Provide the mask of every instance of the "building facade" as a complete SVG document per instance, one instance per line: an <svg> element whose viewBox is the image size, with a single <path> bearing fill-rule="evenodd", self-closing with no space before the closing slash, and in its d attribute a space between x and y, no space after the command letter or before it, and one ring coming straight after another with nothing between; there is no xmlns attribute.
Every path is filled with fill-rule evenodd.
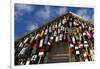
<svg viewBox="0 0 100 69"><path fill-rule="evenodd" d="M35 30L34 30L30 33L29 33L22 37L16 40L15 41L15 49L14 47L15 53L15 65L24 65L39 64L54 63L71 62L76 62L93 61L94 59L94 29L94 25L92 24L87 20L71 12L68 13L63 15L55 19Z"/></svg>

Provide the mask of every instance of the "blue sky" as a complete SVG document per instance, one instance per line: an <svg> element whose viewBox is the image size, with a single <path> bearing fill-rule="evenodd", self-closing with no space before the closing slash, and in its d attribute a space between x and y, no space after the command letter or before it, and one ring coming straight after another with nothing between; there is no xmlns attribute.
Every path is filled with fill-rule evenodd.
<svg viewBox="0 0 100 69"><path fill-rule="evenodd" d="M15 10L14 8L15 23L15 38L21 37L22 36L26 33L31 32L31 31L36 29L43 25L51 20L52 20L57 17L63 14L71 11L72 12L78 15L83 17L83 18L87 19L92 22L94 21L94 9L92 8L76 7L72 7L66 6L67 7L63 6L55 6L41 5L26 4L15 4L14 6Z"/></svg>

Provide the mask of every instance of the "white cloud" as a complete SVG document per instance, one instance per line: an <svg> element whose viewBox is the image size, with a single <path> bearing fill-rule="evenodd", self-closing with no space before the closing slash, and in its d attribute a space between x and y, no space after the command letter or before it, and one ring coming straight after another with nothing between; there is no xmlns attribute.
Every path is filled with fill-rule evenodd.
<svg viewBox="0 0 100 69"><path fill-rule="evenodd" d="M20 11L24 11L27 12L25 11L29 12L33 10L33 7L29 5L23 4L19 4L21 5L16 5L17 10Z"/></svg>
<svg viewBox="0 0 100 69"><path fill-rule="evenodd" d="M45 18L49 18L50 16L50 7L46 6L45 9Z"/></svg>
<svg viewBox="0 0 100 69"><path fill-rule="evenodd" d="M40 18L44 20L46 20L50 18L50 7L46 6L45 5L44 9L40 10L41 11L36 12L36 15Z"/></svg>
<svg viewBox="0 0 100 69"><path fill-rule="evenodd" d="M36 12L36 14L38 17L39 18L45 20L51 19L50 18L50 16L54 15L53 16L57 14L60 15L64 14L65 12L66 14L67 8L66 7L62 7L57 10L55 10L55 14L51 12L53 11L52 10L49 6L45 6L44 8L39 11ZM51 15L51 13L52 13L52 14Z"/></svg>
<svg viewBox="0 0 100 69"><path fill-rule="evenodd" d="M28 23L28 25L26 27L27 30L30 31L37 29L38 27L37 23Z"/></svg>
<svg viewBox="0 0 100 69"><path fill-rule="evenodd" d="M24 4L16 4L15 6L16 12L15 10L15 15L16 19L19 19L19 17L25 15L25 13L28 13L33 11L34 9L32 6Z"/></svg>
<svg viewBox="0 0 100 69"><path fill-rule="evenodd" d="M94 15L92 15L91 20L90 20L93 25L94 23Z"/></svg>
<svg viewBox="0 0 100 69"><path fill-rule="evenodd" d="M87 9L80 9L80 11L79 9L77 13L80 17L81 16L85 19L91 21L89 22L94 23L94 14L90 15L89 13L91 12Z"/></svg>
<svg viewBox="0 0 100 69"><path fill-rule="evenodd" d="M66 7L63 7L59 8L59 14L61 15L65 13L66 13L67 9Z"/></svg>
<svg viewBox="0 0 100 69"><path fill-rule="evenodd" d="M90 12L86 9L81 9L77 11L77 14L85 19L86 19L90 21L91 19L90 15L88 13Z"/></svg>

